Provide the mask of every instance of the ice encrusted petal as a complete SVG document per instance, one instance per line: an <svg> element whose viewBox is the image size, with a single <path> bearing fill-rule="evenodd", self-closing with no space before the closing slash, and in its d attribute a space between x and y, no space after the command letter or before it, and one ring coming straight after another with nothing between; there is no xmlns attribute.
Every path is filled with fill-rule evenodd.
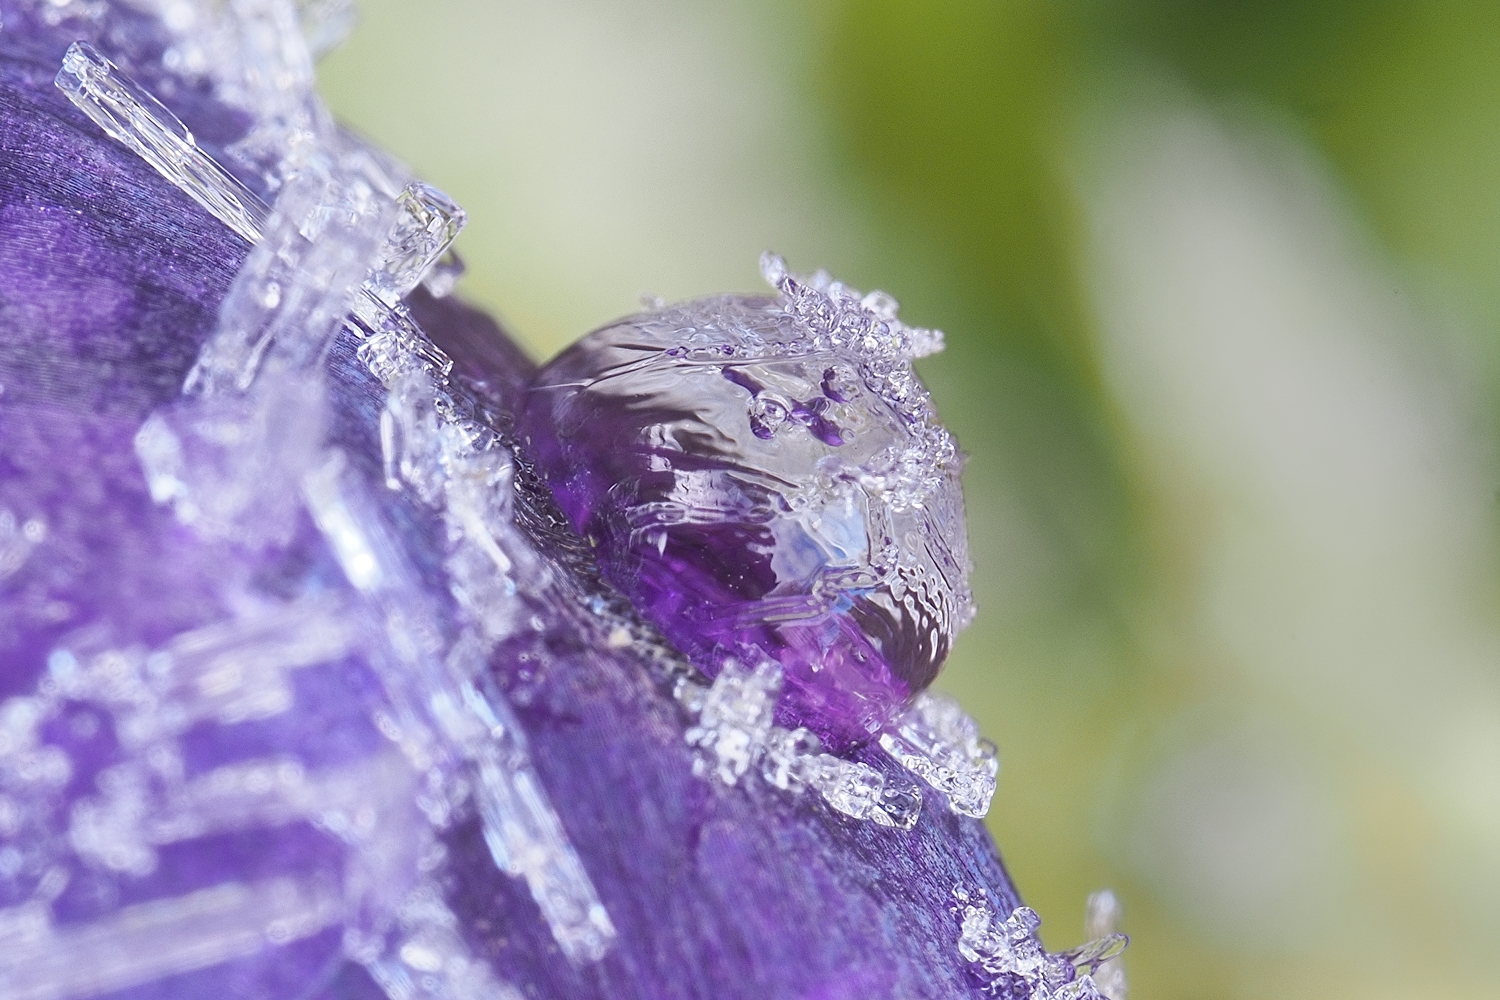
<svg viewBox="0 0 1500 1000"><path fill-rule="evenodd" d="M186 382L187 400L151 417L136 440L154 495L207 538L285 545L286 535L258 533L260 526L295 524L288 511L270 506L299 494L385 641L366 650L395 711L387 721L413 768L444 784L466 774L496 865L527 882L563 953L576 962L600 959L615 938L613 928L530 763L519 725L498 692L480 688L487 652L515 626L513 561L505 555L509 458L492 433L459 419L440 382L449 366L406 314L401 301L448 251L464 219L463 210L432 187L413 181L393 192L400 168L334 129L307 90L310 75L292 72L268 81L254 76L297 65L297 57L251 67L247 84L269 95L258 120L267 124L305 99L311 109L279 152L279 195L270 211L211 159L160 103L83 42L71 48L57 83L86 111L110 123L115 136L256 244L220 309L219 323ZM387 408L391 424L420 396L428 399L438 423L429 439L418 437L410 420L393 484L422 478L422 499L443 509L454 550L448 562L453 596L471 617L471 625L449 644L443 622L392 531L339 450L320 446L321 365L331 341L347 326L382 346L364 354L376 375L401 376ZM299 46L275 20L255 16L242 26L245 44ZM286 442L269 432L286 413L300 414L304 400L315 418L299 422L304 438ZM459 802L440 792L423 807L440 827ZM250 13L260 0L235 1L235 16ZM266 0L267 17L288 6Z"/></svg>
<svg viewBox="0 0 1500 1000"><path fill-rule="evenodd" d="M1111 893L1095 894L1089 901L1088 933L1104 929L1106 934L1068 952L1047 953L1036 933L1042 921L1030 907L1016 906L1002 921L982 893L972 893L961 885L953 887L954 911L961 927L956 947L975 982L988 994L1016 1000L1125 1000L1124 975L1108 975L1107 983L1119 993L1104 993L1093 974L1112 961L1118 969L1118 957L1128 943L1128 937L1113 932L1113 918L1118 912ZM1112 907L1106 916L1107 929L1097 924L1105 896Z"/></svg>
<svg viewBox="0 0 1500 1000"><path fill-rule="evenodd" d="M950 808L960 814L981 818L987 814L996 790L999 761L995 745L982 736L976 722L964 712L956 700L941 693L926 692L919 694L891 728L880 735L879 745L897 762L945 796Z"/></svg>

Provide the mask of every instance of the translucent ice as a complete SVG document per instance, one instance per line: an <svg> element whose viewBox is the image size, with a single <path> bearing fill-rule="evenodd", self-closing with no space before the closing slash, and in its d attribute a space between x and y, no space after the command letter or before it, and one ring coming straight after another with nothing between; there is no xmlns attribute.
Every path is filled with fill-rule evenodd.
<svg viewBox="0 0 1500 1000"><path fill-rule="evenodd" d="M700 668L713 677L727 656L742 662L774 661L785 677L777 722L811 729L835 751L865 742L891 721L907 698L930 683L971 611L957 451L911 368L913 358L937 349L941 335L901 325L888 295L861 295L825 277L805 282L790 277L778 258L767 258L764 269L779 298L727 297L699 300L630 317L590 335L545 367L534 380L519 426L531 456L575 527L596 544L605 575Z"/></svg>
<svg viewBox="0 0 1500 1000"><path fill-rule="evenodd" d="M925 692L917 696L890 730L881 734L879 744L898 762L946 796L950 807L955 812L980 818L987 814L995 791L999 764L996 749L992 743L980 735L977 725L950 696Z"/></svg>
<svg viewBox="0 0 1500 1000"><path fill-rule="evenodd" d="M1109 933L1068 952L1054 954L1044 951L1036 932L1042 921L1029 907L1018 906L1002 921L982 897L976 897L960 886L953 891L960 925L959 954L969 965L971 975L987 993L1013 1000L1119 1000L1103 992L1091 973L1118 956L1129 941L1124 935ZM1090 900L1091 921L1096 897Z"/></svg>
<svg viewBox="0 0 1500 1000"><path fill-rule="evenodd" d="M264 204L199 148L187 127L152 95L132 81L88 42L78 41L66 52L56 83L69 99L115 140L121 142L251 243L257 240L267 218Z"/></svg>
<svg viewBox="0 0 1500 1000"><path fill-rule="evenodd" d="M1085 937L1091 942L1107 943L1108 947L1101 950L1090 959L1093 965L1092 976L1099 990L1110 1000L1126 1000L1128 987L1123 961L1118 954L1124 947L1123 937L1117 930L1122 911L1121 903L1113 892L1106 889L1090 895L1087 903L1085 925Z"/></svg>
<svg viewBox="0 0 1500 1000"><path fill-rule="evenodd" d="M411 291L448 251L466 221L466 212L440 190L421 182L410 182L397 196L398 214L381 255L370 278L370 289L386 304L394 306Z"/></svg>
<svg viewBox="0 0 1500 1000"><path fill-rule="evenodd" d="M55 926L43 907L23 905L16 911L0 911L0 939L5 949L5 961L0 964L0 994L12 1000L67 1000L114 992L259 952L272 932L284 943L313 935L340 917L340 901L328 888L283 878L260 883L228 883L179 896L127 906L105 920L82 925Z"/></svg>
<svg viewBox="0 0 1500 1000"><path fill-rule="evenodd" d="M687 741L702 751L695 762L695 771L701 775L712 771L726 784L733 784L745 773L764 750L771 727L776 696L781 686L781 670L773 663L764 663L750 671L730 662L725 664L702 700L697 725L687 731Z"/></svg>

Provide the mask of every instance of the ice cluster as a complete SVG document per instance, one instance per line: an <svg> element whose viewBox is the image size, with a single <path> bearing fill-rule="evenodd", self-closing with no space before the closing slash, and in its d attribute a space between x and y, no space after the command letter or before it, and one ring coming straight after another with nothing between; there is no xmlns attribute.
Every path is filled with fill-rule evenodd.
<svg viewBox="0 0 1500 1000"><path fill-rule="evenodd" d="M526 881L563 954L580 962L599 958L615 933L530 764L524 736L505 702L482 678L488 650L518 627L513 564L506 556L510 458L490 430L450 418L427 439L417 407L437 407L445 366L400 301L439 268L465 218L451 200L336 128L311 92L311 63L290 3L233 3L211 30L244 42L246 89L224 97L255 112L272 207L211 158L177 118L87 41L76 41L63 58L56 85L89 117L254 246L220 307L218 324L186 381L184 397L149 416L134 442L151 495L207 543L263 549L288 546L304 508L324 536L356 598L302 596L176 635L156 649L55 650L35 696L5 701L0 757L15 823L58 823L66 838L53 846L109 870L149 874L168 845L303 820L339 835L348 848L338 878L314 885L286 878L250 885L235 882L119 911L109 922L60 932L52 925L43 893L11 918L26 920L0 975L7 996L67 997L115 990L260 951L267 935L284 943L344 923L344 945L392 995L492 996L506 993L467 952L438 891L420 877L443 850L434 834L467 802L484 817L487 843L499 868ZM386 419L402 428L396 465L449 526L449 584L471 618L454 630L432 604L421 578L341 450L325 442L324 357L346 326L361 335L372 369L395 380ZM335 664L354 654L369 664L390 708L373 721L391 744L341 768L315 771L294 757L233 759L198 777L185 775L183 738L201 728L271 719L293 708L292 671ZM102 794L74 805L70 818L46 816L45 802L73 777L69 755L41 735L83 705L117 745L96 780ZM61 857L21 858L4 857L49 879ZM179 13L211 14L214 5L176 4ZM427 825L384 813L421 809ZM53 839L36 829L24 844L40 848ZM184 34L181 45L224 41ZM165 935L174 948L141 947ZM167 19L185 33L193 21Z"/></svg>
<svg viewBox="0 0 1500 1000"><path fill-rule="evenodd" d="M772 787L797 794L812 789L831 810L846 816L909 831L919 818L923 798L913 783L895 780L868 764L823 753L817 736L807 729L788 730L772 724L773 707L781 685L780 667L768 662L747 671L732 661L725 663L709 687L684 678L677 683L675 695L697 722L685 733L688 742L699 749L694 771L734 785L753 766L758 766L762 777Z"/></svg>
<svg viewBox="0 0 1500 1000"><path fill-rule="evenodd" d="M1086 930L1099 934L1082 946L1060 953L1047 953L1036 936L1041 920L1030 907L1017 906L1002 921L984 900L958 885L953 893L961 925L958 949L970 966L971 975L987 995L1013 1000L1125 1000L1124 978L1118 957L1128 943L1126 936L1113 931L1113 918L1119 912L1112 893L1099 893L1090 898ZM1115 991L1104 993L1096 974Z"/></svg>

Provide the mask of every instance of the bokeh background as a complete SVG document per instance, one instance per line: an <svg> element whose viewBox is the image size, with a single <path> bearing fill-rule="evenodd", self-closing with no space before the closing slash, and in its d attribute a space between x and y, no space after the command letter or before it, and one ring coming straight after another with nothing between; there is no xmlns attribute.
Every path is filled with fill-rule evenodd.
<svg viewBox="0 0 1500 1000"><path fill-rule="evenodd" d="M1496 436L1500 407L1500 7L1489 0L871 0L422 0L363 0L363 26L319 71L334 110L456 197L470 212L463 293L502 317L539 357L624 312L644 293L673 298L760 287L755 261L763 248L900 297L907 320L947 330L950 347L922 370L970 458L965 480L980 613L942 677L1002 748L1001 786L989 823L1052 948L1077 943L1086 893L1112 885L1126 902L1133 998L1500 998L1500 550Z"/></svg>

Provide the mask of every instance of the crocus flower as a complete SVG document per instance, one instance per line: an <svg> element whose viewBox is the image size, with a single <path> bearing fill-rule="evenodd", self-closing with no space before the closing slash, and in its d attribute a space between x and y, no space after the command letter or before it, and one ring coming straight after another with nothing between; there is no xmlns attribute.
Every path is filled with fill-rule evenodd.
<svg viewBox="0 0 1500 1000"><path fill-rule="evenodd" d="M340 4L10 1L0 10L0 996L44 1000L90 997L814 998L1096 997L1088 975L1118 952L1118 935L1058 956L1044 951L980 819L994 790L994 756L956 705L923 692L968 612L956 456L909 365L935 339L898 323L892 302L766 265L774 295L686 304L622 321L540 371L494 322L451 296L460 208L333 124L310 90L312 49L344 19ZM674 392L671 416L630 423L636 392L596 393L620 371L599 346L639 349ZM849 546L875 523L893 527L878 559ZM739 421L750 434L723 448L707 440ZM730 494L747 507L694 519ZM856 437L882 446L840 465Z"/></svg>

